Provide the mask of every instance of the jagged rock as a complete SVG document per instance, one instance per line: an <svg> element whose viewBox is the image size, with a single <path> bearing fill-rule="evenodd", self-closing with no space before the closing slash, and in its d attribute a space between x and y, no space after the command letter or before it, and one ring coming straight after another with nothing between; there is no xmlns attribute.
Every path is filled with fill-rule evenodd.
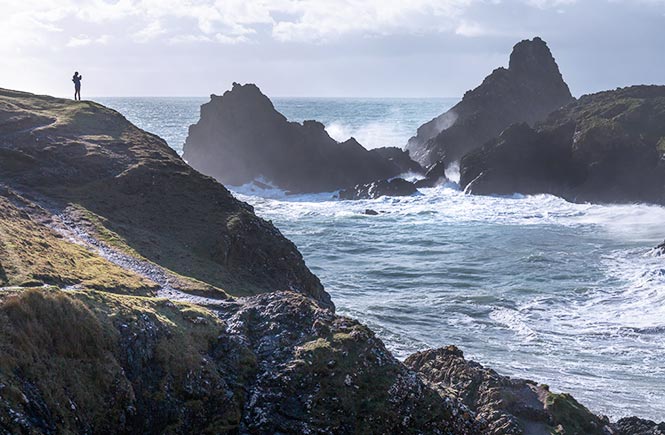
<svg viewBox="0 0 665 435"><path fill-rule="evenodd" d="M201 119L191 127L184 148L184 158L193 167L225 184L241 185L262 177L280 188L296 193L333 191L355 185L392 177L400 174L408 156L400 155L393 162L382 156L384 152L395 155L393 151L368 151L352 138L340 144L330 137L321 123L316 121L290 122L276 110L269 99L254 84L240 85L235 82L232 89L221 96L211 95L211 101L201 106Z"/></svg>
<svg viewBox="0 0 665 435"><path fill-rule="evenodd" d="M642 419L635 417L627 417L619 420L615 425L617 430L616 435L665 435L665 421L658 424L652 421Z"/></svg>
<svg viewBox="0 0 665 435"><path fill-rule="evenodd" d="M552 114L535 129L523 124L511 126L496 139L490 141L483 147L466 155L462 160L460 185L469 192L478 194L549 193L579 202L624 203L643 202L665 204L665 164L662 158L665 148L665 86L635 86L585 96Z"/></svg>
<svg viewBox="0 0 665 435"><path fill-rule="evenodd" d="M381 341L366 327L354 320L334 315L329 310L322 310L305 297L291 293L272 293L246 300L241 309L227 320L231 332L243 337L256 356L258 371L247 388L248 393L240 433L287 433L291 434L312 433L351 433L386 434L427 433L436 434L480 434L472 412L458 401L429 387L388 352Z"/></svg>
<svg viewBox="0 0 665 435"><path fill-rule="evenodd" d="M655 248L654 247L657 256L658 255L661 256L661 255L665 255L665 242L662 243Z"/></svg>
<svg viewBox="0 0 665 435"><path fill-rule="evenodd" d="M430 166L429 166L424 178L419 180L415 184L416 188L427 187L433 187L440 184L446 183L448 180L445 170L446 170L446 166L443 161L439 161Z"/></svg>
<svg viewBox="0 0 665 435"><path fill-rule="evenodd" d="M517 122L525 122L531 125L543 119L552 111L568 103L573 99L553 57L545 42L536 36L533 40L524 40L515 45L511 54L508 68L498 68L485 78L481 85L465 94L463 100L445 113L423 125L417 130L417 135L409 140L407 147L413 159L426 166L442 160L447 164L459 160L462 156L500 134L508 126Z"/></svg>
<svg viewBox="0 0 665 435"><path fill-rule="evenodd" d="M397 166L402 174L407 173L421 174L425 172L420 164L411 159L409 151L396 147L384 147L380 148L376 148L369 151L378 154L392 163Z"/></svg>
<svg viewBox="0 0 665 435"><path fill-rule="evenodd" d="M569 395L552 393L547 386L529 380L515 379L500 375L494 371L472 361L467 361L460 350L453 345L445 348L423 351L410 356L405 361L405 365L419 372L423 378L443 391L454 392L460 400L476 412L477 421L485 424L481 432L486 435L542 435L554 433L585 435L608 435L612 433L607 419L596 416Z"/></svg>
<svg viewBox="0 0 665 435"><path fill-rule="evenodd" d="M353 188L340 191L339 195L339 199L345 200L374 199L383 196L407 196L415 194L417 190L414 184L401 178L397 178L390 180L384 180L363 184L357 185Z"/></svg>

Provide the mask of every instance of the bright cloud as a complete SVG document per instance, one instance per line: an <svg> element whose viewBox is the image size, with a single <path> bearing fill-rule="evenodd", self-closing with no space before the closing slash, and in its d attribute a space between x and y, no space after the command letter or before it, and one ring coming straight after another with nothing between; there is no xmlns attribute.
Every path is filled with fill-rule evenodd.
<svg viewBox="0 0 665 435"><path fill-rule="evenodd" d="M47 39L51 45L59 42L49 37L56 33L62 33L61 47L79 47L101 42L102 35L93 35L89 32L82 38L76 25L98 25L115 29L118 33L110 36L119 41L125 39L142 43L155 40L177 43L216 42L226 44L250 42L259 35L259 29L278 41L323 42L351 34L376 36L407 33L418 34L449 31L462 36L480 36L487 30L464 16L466 9L482 0L318 0L40 0L0 0L0 27L3 31L0 49L13 49L43 44ZM569 3L575 0L522 0L528 5L541 8ZM70 34L65 22L75 30Z"/></svg>

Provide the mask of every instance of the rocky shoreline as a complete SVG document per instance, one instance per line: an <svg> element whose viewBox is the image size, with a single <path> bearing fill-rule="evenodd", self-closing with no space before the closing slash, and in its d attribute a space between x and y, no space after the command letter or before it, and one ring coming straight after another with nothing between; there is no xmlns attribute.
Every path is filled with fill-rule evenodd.
<svg viewBox="0 0 665 435"><path fill-rule="evenodd" d="M112 433L123 434L251 433L256 434L288 433L575 434L656 435L664 426L630 417L614 423L594 414L567 394L555 394L534 382L509 379L466 359L455 347L420 352L400 363L370 329L356 321L336 314L332 301L293 244L270 223L256 216L250 206L235 199L222 185L190 168L159 138L136 128L118 113L94 103L71 101L0 89L0 326L0 434Z"/></svg>

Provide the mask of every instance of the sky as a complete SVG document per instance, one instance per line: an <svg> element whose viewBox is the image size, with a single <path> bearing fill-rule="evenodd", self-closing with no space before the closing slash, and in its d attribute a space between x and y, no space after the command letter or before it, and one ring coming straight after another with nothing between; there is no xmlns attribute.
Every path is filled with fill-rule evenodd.
<svg viewBox="0 0 665 435"><path fill-rule="evenodd" d="M75 69L83 75L83 96L203 96L223 93L234 82L256 82L268 96L369 97L457 97L476 86L496 67L506 66L512 46L520 40L540 36L548 43L574 96L634 84L665 84L665 0L180 0L0 0L0 87L61 96L74 93L71 78Z"/></svg>

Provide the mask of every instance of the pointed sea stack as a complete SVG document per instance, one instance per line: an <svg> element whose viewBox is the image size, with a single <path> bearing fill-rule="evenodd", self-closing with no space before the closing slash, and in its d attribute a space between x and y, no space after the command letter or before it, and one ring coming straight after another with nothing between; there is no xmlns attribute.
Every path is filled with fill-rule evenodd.
<svg viewBox="0 0 665 435"><path fill-rule="evenodd" d="M417 130L417 135L409 140L407 147L412 158L424 166L429 166L441 160L448 164L461 159L466 153L481 146L487 141L499 135L505 128L514 123L523 122L531 125L545 118L548 114L573 100L572 96L546 43L538 37L531 40L524 40L514 46L508 68L498 68L485 78L481 85L465 94L461 102L445 113L423 125Z"/></svg>
<svg viewBox="0 0 665 435"><path fill-rule="evenodd" d="M231 91L225 92L223 96L211 95L211 101L201 106L201 117L197 124L191 125L184 149L184 157L193 167L225 184L240 185L262 178L285 190L297 193L334 191L342 188L397 176L402 172L403 158L394 162L380 153L366 150L353 137L341 144L329 136L322 123L316 121L290 122L276 110L268 97L254 84L241 85L234 83Z"/></svg>

